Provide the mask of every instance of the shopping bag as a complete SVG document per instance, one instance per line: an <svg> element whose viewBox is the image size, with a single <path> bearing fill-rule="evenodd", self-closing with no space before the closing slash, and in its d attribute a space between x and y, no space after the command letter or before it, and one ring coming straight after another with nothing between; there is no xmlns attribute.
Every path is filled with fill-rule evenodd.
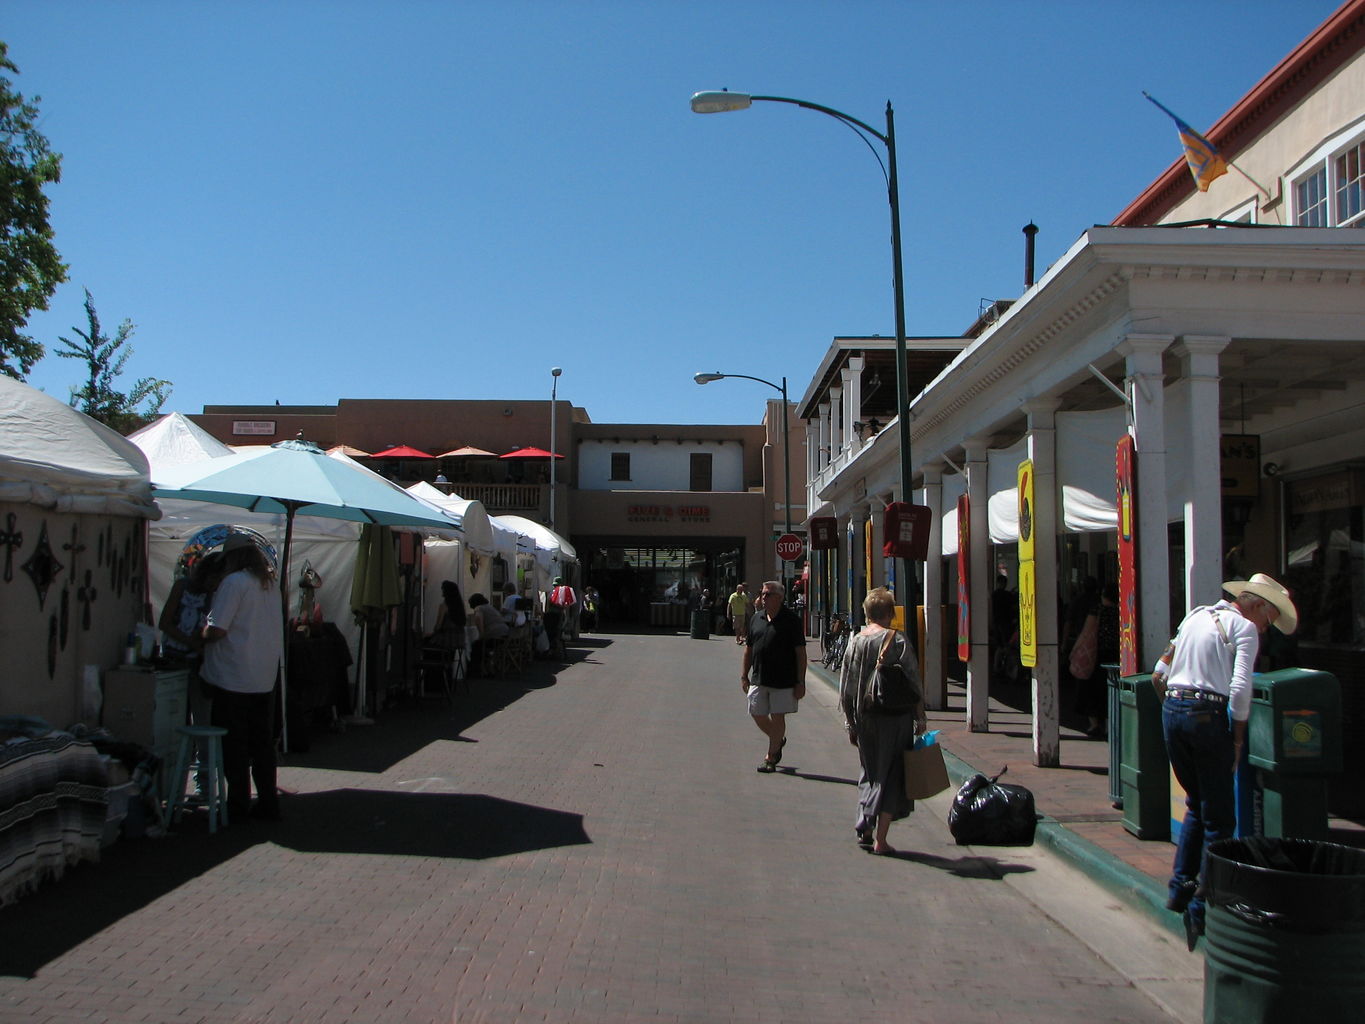
<svg viewBox="0 0 1365 1024"><path fill-rule="evenodd" d="M963 783L955 797L948 818L949 828L958 845L1032 845L1037 819L1033 794L1025 787L997 782L1007 769L1003 767L1001 772L990 779L978 773Z"/></svg>
<svg viewBox="0 0 1365 1024"><path fill-rule="evenodd" d="M905 794L911 799L925 799L946 790L950 784L941 748L937 742L938 730L918 735L914 746L904 752Z"/></svg>

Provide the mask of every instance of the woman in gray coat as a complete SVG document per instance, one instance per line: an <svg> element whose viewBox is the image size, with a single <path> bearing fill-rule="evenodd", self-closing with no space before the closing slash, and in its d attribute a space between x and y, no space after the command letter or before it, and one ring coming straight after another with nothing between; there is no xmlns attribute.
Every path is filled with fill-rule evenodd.
<svg viewBox="0 0 1365 1024"><path fill-rule="evenodd" d="M862 771L858 785L859 809L855 827L859 844L871 847L874 854L884 855L896 852L886 841L890 822L906 817L913 809L913 802L905 794L903 751L910 747L916 732L924 730L926 719L916 654L906 635L895 630L887 655L888 662L898 662L914 685L919 698L914 711L895 715L866 709L866 695L874 677L882 646L886 642L895 608L895 597L883 587L869 592L862 605L868 624L849 641L840 674L840 702L851 742L858 748Z"/></svg>

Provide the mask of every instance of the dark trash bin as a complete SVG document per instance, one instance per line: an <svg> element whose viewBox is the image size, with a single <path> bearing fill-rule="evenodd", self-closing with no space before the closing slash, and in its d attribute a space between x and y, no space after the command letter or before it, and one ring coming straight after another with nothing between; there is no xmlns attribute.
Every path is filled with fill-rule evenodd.
<svg viewBox="0 0 1365 1024"><path fill-rule="evenodd" d="M709 621L711 613L709 611L697 610L691 613L690 624L690 637L696 639L708 639L710 634Z"/></svg>
<svg viewBox="0 0 1365 1024"><path fill-rule="evenodd" d="M1205 1024L1251 1024L1255 1022L1345 1021L1359 1019L1365 1000L1365 851L1313 840L1255 837L1217 841L1209 846L1204 883L1206 900Z"/></svg>
<svg viewBox="0 0 1365 1024"><path fill-rule="evenodd" d="M1161 704L1148 673L1120 677L1117 688L1121 711L1117 731L1112 720L1110 726L1111 738L1117 732L1119 791L1121 798L1123 828L1142 840L1165 840L1170 838L1171 815L1170 802L1170 772L1163 732Z"/></svg>

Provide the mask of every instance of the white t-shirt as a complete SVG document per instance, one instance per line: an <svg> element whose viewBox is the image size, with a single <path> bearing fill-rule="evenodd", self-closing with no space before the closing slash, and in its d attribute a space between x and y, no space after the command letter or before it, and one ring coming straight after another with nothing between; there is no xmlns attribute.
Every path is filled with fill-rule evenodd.
<svg viewBox="0 0 1365 1024"><path fill-rule="evenodd" d="M1259 648L1260 636L1255 624L1243 616L1232 602L1221 601L1211 606L1201 606L1192 610L1181 624L1173 642L1175 649L1165 683L1167 690L1183 688L1203 690L1228 696L1233 721L1248 720L1252 689L1252 676Z"/></svg>
<svg viewBox="0 0 1365 1024"><path fill-rule="evenodd" d="M516 606L520 598L518 594L512 593L504 597L501 607L504 620L511 626L519 627L526 624L526 612L519 610Z"/></svg>
<svg viewBox="0 0 1365 1024"><path fill-rule="evenodd" d="M283 652L282 613L278 588L274 581L264 588L256 576L242 569L226 576L214 594L207 619L207 625L225 630L227 635L206 645L202 674L208 681L225 690L242 693L263 693L273 689Z"/></svg>

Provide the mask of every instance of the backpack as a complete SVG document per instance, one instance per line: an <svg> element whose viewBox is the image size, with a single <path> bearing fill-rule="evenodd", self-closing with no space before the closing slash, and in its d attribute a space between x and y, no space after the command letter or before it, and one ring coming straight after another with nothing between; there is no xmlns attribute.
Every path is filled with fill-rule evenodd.
<svg viewBox="0 0 1365 1024"><path fill-rule="evenodd" d="M901 715L914 711L919 701L917 690L912 680L898 661L888 662L887 655L898 633L890 629L881 647L875 670L866 691L863 710L876 714Z"/></svg>

